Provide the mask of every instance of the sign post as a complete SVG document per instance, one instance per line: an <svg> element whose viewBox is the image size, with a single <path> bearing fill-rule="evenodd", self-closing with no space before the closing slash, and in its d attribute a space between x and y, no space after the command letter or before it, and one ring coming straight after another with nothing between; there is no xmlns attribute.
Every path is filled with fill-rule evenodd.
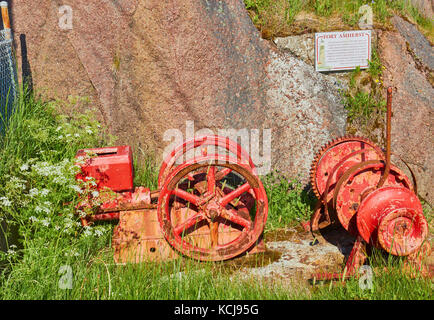
<svg viewBox="0 0 434 320"><path fill-rule="evenodd" d="M371 30L357 30L355 31L332 32L318 33L315 34L315 70L320 72L329 71L339 71L355 69L356 67L360 67L360 69L365 69L369 67L369 61L371 58Z"/></svg>

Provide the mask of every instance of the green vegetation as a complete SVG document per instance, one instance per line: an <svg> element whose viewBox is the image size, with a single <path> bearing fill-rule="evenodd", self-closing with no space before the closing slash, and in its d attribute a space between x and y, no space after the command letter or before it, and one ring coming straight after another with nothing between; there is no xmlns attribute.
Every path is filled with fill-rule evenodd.
<svg viewBox="0 0 434 320"><path fill-rule="evenodd" d="M417 271L414 277L410 277L408 273L402 271L406 269L402 257L387 255L382 251L375 248L368 259L370 267L372 265L372 282L362 276L359 279L355 278L348 279L344 283L338 282L332 285L328 282L318 282L313 288L312 299L321 299L340 300L344 299L361 300L395 300L399 299L414 300L432 300L432 294L433 284L430 279L421 277Z"/></svg>
<svg viewBox="0 0 434 320"><path fill-rule="evenodd" d="M269 200L269 219L267 223L267 230L272 230L278 228L282 228L302 222L310 219L315 201L314 196L304 189L301 183L296 179L288 180L274 172L264 177L264 184Z"/></svg>
<svg viewBox="0 0 434 320"><path fill-rule="evenodd" d="M358 22L362 16L359 12L360 7L367 4L373 9L374 28L385 29L390 29L390 24L389 19L395 14L403 16L417 24L425 35L432 41L434 36L433 29L432 20L425 18L406 0L386 1L388 0L333 0L244 0L244 2L253 22L262 33L263 37L270 38L304 33L308 31L313 32L317 32L341 30L344 28L358 28Z"/></svg>
<svg viewBox="0 0 434 320"><path fill-rule="evenodd" d="M347 131L352 134L359 132L373 141L381 144L383 137L378 138L378 133L374 132L377 128L382 129L384 125L385 114L386 110L386 102L384 98L384 91L382 79L382 75L383 67L377 52L373 47L371 58L369 62L369 68L365 70L358 68L351 72L348 89L342 92L343 103L347 112L347 118L348 124Z"/></svg>

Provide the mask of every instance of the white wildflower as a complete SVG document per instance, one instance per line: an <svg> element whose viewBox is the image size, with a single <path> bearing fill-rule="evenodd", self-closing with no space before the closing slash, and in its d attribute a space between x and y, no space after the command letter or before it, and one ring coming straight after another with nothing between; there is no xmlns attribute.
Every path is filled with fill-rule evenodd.
<svg viewBox="0 0 434 320"><path fill-rule="evenodd" d="M98 197L99 196L99 192L97 191L92 191L92 196L94 197Z"/></svg>
<svg viewBox="0 0 434 320"><path fill-rule="evenodd" d="M34 216L32 216L28 219L32 222L35 222L40 221Z"/></svg>
<svg viewBox="0 0 434 320"><path fill-rule="evenodd" d="M59 126L56 128L56 132L60 131L62 128L63 127Z"/></svg>
<svg viewBox="0 0 434 320"><path fill-rule="evenodd" d="M43 196L47 196L49 194L50 190L48 189L42 189L40 192L41 195Z"/></svg>
<svg viewBox="0 0 434 320"><path fill-rule="evenodd" d="M22 189L24 190L26 188L25 183L26 181L14 176L10 178L10 181L13 187L18 189Z"/></svg>
<svg viewBox="0 0 434 320"><path fill-rule="evenodd" d="M41 223L46 227L48 227L50 223L50 220L48 219L45 219L41 220Z"/></svg>
<svg viewBox="0 0 434 320"><path fill-rule="evenodd" d="M92 234L92 232L90 228L91 227L86 226L84 230L84 232L83 232L86 237L89 236L93 235Z"/></svg>
<svg viewBox="0 0 434 320"><path fill-rule="evenodd" d="M82 210L77 210L76 212L79 216L79 217L83 218L87 216L86 212Z"/></svg>
<svg viewBox="0 0 434 320"><path fill-rule="evenodd" d="M7 197L0 197L0 205L4 207L10 207L12 203Z"/></svg>
<svg viewBox="0 0 434 320"><path fill-rule="evenodd" d="M27 163L22 165L21 164L20 170L23 171L27 171L29 169L29 165Z"/></svg>
<svg viewBox="0 0 434 320"><path fill-rule="evenodd" d="M39 192L37 188L33 188L29 190L29 196L32 197L36 196L40 193Z"/></svg>
<svg viewBox="0 0 434 320"><path fill-rule="evenodd" d="M44 213L48 214L50 213L50 209L46 207L42 206L39 206L39 205L35 207L35 211L38 212L46 212Z"/></svg>
<svg viewBox="0 0 434 320"><path fill-rule="evenodd" d="M75 191L79 193L83 193L82 187L81 189L78 185L70 185L69 187Z"/></svg>
<svg viewBox="0 0 434 320"><path fill-rule="evenodd" d="M103 231L102 231L98 229L97 228L94 232L94 234L98 237L102 236L103 235Z"/></svg>

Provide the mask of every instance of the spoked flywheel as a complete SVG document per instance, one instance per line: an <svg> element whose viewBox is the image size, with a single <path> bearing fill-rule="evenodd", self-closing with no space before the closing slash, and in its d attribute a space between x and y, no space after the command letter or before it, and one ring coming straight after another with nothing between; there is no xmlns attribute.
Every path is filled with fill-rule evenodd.
<svg viewBox="0 0 434 320"><path fill-rule="evenodd" d="M161 190L158 205L158 217L163 235L173 248L182 254L198 260L213 261L230 259L243 253L253 246L262 234L268 214L268 203L266 193L260 180L252 171L250 166L237 163L237 159L215 154L199 157L191 160L174 168L167 178Z"/></svg>

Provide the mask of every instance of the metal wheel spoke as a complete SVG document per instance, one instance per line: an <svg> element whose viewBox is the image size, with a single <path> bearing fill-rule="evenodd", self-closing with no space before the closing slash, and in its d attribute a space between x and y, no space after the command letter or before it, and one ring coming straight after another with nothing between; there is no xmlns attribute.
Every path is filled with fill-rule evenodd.
<svg viewBox="0 0 434 320"><path fill-rule="evenodd" d="M224 209L223 211L222 209L221 217L223 217L225 219L229 220L229 221L244 227L249 230L251 228L252 224L253 223L249 220L239 215L236 210L232 209Z"/></svg>
<svg viewBox="0 0 434 320"><path fill-rule="evenodd" d="M215 172L216 167L214 166L210 166L208 171L207 178L207 189L209 193L214 193L216 185Z"/></svg>
<svg viewBox="0 0 434 320"><path fill-rule="evenodd" d="M177 197L178 197L187 201L199 207L200 199L199 197L195 195L185 191L179 188L174 188L176 189L171 190L171 193Z"/></svg>
<svg viewBox="0 0 434 320"><path fill-rule="evenodd" d="M247 181L246 183L242 185L233 191L224 196L220 201L220 204L223 208L233 200L238 197L245 192L249 191L250 187L249 183Z"/></svg>
<svg viewBox="0 0 434 320"><path fill-rule="evenodd" d="M186 230L202 221L204 218L201 212L199 212L194 215L190 217L185 221L174 228L174 233L177 235L181 234L184 230Z"/></svg>
<svg viewBox="0 0 434 320"><path fill-rule="evenodd" d="M230 173L232 172L232 169L230 168L225 168L217 172L215 176L215 180L218 181L222 179Z"/></svg>
<svg viewBox="0 0 434 320"><path fill-rule="evenodd" d="M220 222L212 221L209 223L210 233L210 242L211 248L216 248L214 247L218 246L218 237L219 229L218 231L219 223Z"/></svg>

